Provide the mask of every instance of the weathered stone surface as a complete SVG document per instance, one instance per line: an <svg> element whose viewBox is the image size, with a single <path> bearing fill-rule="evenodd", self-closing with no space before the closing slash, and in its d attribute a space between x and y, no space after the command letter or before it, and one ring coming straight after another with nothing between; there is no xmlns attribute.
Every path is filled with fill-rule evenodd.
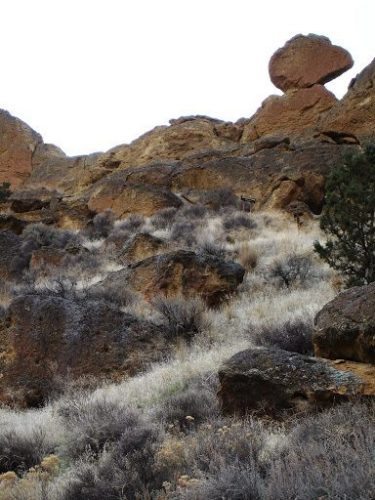
<svg viewBox="0 0 375 500"><path fill-rule="evenodd" d="M80 193L85 188L98 180L112 170L108 165L108 158L101 153L71 157L66 156L64 152L55 146L42 144L37 148L33 157L32 172L24 187L27 188L39 189L44 188L51 191L57 191L63 194L71 195Z"/></svg>
<svg viewBox="0 0 375 500"><path fill-rule="evenodd" d="M364 396L368 396L375 397L375 364L362 363L344 360L340 359L331 362L331 366L340 371L348 372L358 377L362 381L363 385L361 390Z"/></svg>
<svg viewBox="0 0 375 500"><path fill-rule="evenodd" d="M118 176L114 178L105 179L103 183L99 183L94 189L88 203L88 208L92 211L96 213L102 212L107 209L111 209L118 219L133 213L138 213L146 216L150 216L161 209L171 207L178 207L182 205L181 200L175 195L167 189L153 185L147 184L134 184L126 183L126 180L122 183L117 182Z"/></svg>
<svg viewBox="0 0 375 500"><path fill-rule="evenodd" d="M256 208L284 208L294 201L305 202L314 213L320 213L324 197L325 176L333 166L342 161L347 152L356 150L358 146L341 145L311 142L295 146L281 139L273 141L256 141L255 147L244 156L231 156L228 152L214 151L165 164L157 163L143 167L120 170L111 174L94 185L88 192L90 197L89 208L101 211L108 207L116 206L118 197L119 208L117 214L121 214L121 202L128 210L125 215L132 211L148 215L156 212L160 205L154 202L153 193L158 191L163 185L173 192L193 200L202 200L202 193L225 188L230 189L238 196L253 196L257 199ZM146 193L138 204L129 202L129 190L136 189L141 179ZM182 200L168 197L166 206L179 206ZM152 191L150 186L154 186L157 191Z"/></svg>
<svg viewBox="0 0 375 500"><path fill-rule="evenodd" d="M61 197L56 191L50 191L44 188L40 189L31 189L27 190L23 189L18 190L10 196L10 207L13 212L17 213L21 213L50 208L51 203L57 204Z"/></svg>
<svg viewBox="0 0 375 500"><path fill-rule="evenodd" d="M237 413L242 414L249 412L277 416L285 410L289 410L299 412L308 411L357 396L362 396L368 393L366 382L356 373L336 369L327 361L277 349L257 348L239 352L223 364L219 372L220 387L219 395L224 413Z"/></svg>
<svg viewBox="0 0 375 500"><path fill-rule="evenodd" d="M204 255L199 255L191 251L181 250L151 257L139 262L132 266L129 281L133 288L143 294L148 300L152 300L159 295L163 295L167 297L182 296L189 298L200 296L209 306L215 306L236 290L238 286L242 281L245 271L240 265L234 262L228 262L218 258Z"/></svg>
<svg viewBox="0 0 375 500"><path fill-rule="evenodd" d="M315 84L324 84L334 79L352 67L353 61L350 55L345 49L331 44L330 40L325 37L312 34L306 36L298 35L289 40L282 48L278 49L272 57L269 64L269 72L271 80L275 86L284 91L293 88L303 88L310 87Z"/></svg>
<svg viewBox="0 0 375 500"><path fill-rule="evenodd" d="M322 114L334 106L337 101L335 96L321 85L313 85L312 87L288 91L284 96L270 96L263 102L261 107L245 126L242 137L241 142L244 143L253 141L261 137L269 135L273 136L282 134L290 138L299 138L308 136L313 137Z"/></svg>
<svg viewBox="0 0 375 500"><path fill-rule="evenodd" d="M156 161L175 160L179 160L189 156L196 151L201 151L211 149L225 149L229 146L236 144L242 132L240 125L232 124L206 117L196 116L198 117L185 117L175 120L171 120L171 126L160 126L155 128L134 141L128 146L120 146L111 150L114 160L121 162L121 168L125 168L133 166L141 166Z"/></svg>
<svg viewBox="0 0 375 500"><path fill-rule="evenodd" d="M352 82L347 93L341 100L336 103L326 115L322 116L319 128L321 132L339 143L358 140L362 142L371 140L375 140L375 58Z"/></svg>
<svg viewBox="0 0 375 500"><path fill-rule="evenodd" d="M8 340L1 345L0 368L2 376L0 380L0 401L23 406L38 406L56 389L59 377L72 380L84 375L90 375L95 377L116 380L126 375L132 375L146 367L151 362L158 360L161 352L167 353L168 349L161 331L151 323L140 321L102 300L79 300L50 295L27 295L15 299L10 306L5 327L6 331L1 332L1 338Z"/></svg>
<svg viewBox="0 0 375 500"><path fill-rule="evenodd" d="M161 239L151 235L147 233L140 233L135 235L131 240L125 247L119 256L130 263L137 262L148 258L152 256L167 252L167 245L165 241Z"/></svg>
<svg viewBox="0 0 375 500"><path fill-rule="evenodd" d="M340 358L367 363L375 363L375 283L365 286L352 288L340 294L320 311L315 319L316 327L313 337L314 349L317 356L333 359Z"/></svg>
<svg viewBox="0 0 375 500"><path fill-rule="evenodd" d="M247 156L240 156L236 157L220 154L215 158L211 155L207 161L200 159L181 162L174 170L172 176L172 190L187 193L191 190L204 190L230 188L236 195L251 196L257 199L256 208L284 208L294 201L304 201L314 213L319 213L323 204L325 176L333 166L342 161L346 152L355 150L355 146L341 146L319 143L309 143L294 147L281 142L277 147L263 149Z"/></svg>
<svg viewBox="0 0 375 500"><path fill-rule="evenodd" d="M4 279L8 279L12 278L13 274L11 266L11 261L15 255L19 254L21 248L22 242L21 238L13 232L9 231L0 231L0 278Z"/></svg>
<svg viewBox="0 0 375 500"><path fill-rule="evenodd" d="M20 185L27 179L31 172L32 168L32 156L38 144L42 143L42 138L25 123L9 114L8 111L0 110L0 183L5 182L10 182L12 190Z"/></svg>

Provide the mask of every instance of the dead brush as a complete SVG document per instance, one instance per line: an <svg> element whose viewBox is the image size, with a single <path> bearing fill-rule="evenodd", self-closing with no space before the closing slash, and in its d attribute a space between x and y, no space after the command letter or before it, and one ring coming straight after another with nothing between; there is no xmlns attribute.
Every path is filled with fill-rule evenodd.
<svg viewBox="0 0 375 500"><path fill-rule="evenodd" d="M257 266L258 262L258 252L247 243L240 245L238 253L238 261L246 271L250 272L254 270Z"/></svg>

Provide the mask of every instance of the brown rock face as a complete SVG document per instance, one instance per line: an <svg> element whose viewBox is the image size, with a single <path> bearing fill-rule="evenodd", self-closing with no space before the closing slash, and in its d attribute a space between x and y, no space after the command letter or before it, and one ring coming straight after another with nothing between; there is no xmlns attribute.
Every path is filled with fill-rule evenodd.
<svg viewBox="0 0 375 500"><path fill-rule="evenodd" d="M48 296L27 295L18 298L11 303L4 329L0 334L6 341L1 344L0 369L2 376L0 383L0 398L1 402L16 403L22 406L39 406L58 385L58 377L69 378L73 380L83 375L88 375L116 380L125 375L132 375L145 367L149 363L158 360L161 352L168 352L168 347L160 330L150 323L140 321L129 315L121 312L111 304L101 300L85 300L79 301L54 295Z"/></svg>
<svg viewBox="0 0 375 500"><path fill-rule="evenodd" d="M166 242L147 233L139 233L133 238L121 253L121 257L132 263L137 262L158 254L165 253L166 249Z"/></svg>
<svg viewBox="0 0 375 500"><path fill-rule="evenodd" d="M368 393L367 379L363 380L358 375L348 371L340 371L324 360L276 349L257 348L244 351L238 353L224 363L219 372L220 387L219 394L224 412L242 414L250 412L275 416L286 410L297 411L309 411L356 396L361 396Z"/></svg>
<svg viewBox="0 0 375 500"><path fill-rule="evenodd" d="M239 264L232 262L227 262L215 257L199 255L191 251L180 250L178 251L151 257L136 264L132 267L129 281L134 289L144 294L147 299L151 300L160 295L168 297L181 296L192 298L199 296L210 306L215 306L235 290L242 281L245 271Z"/></svg>
<svg viewBox="0 0 375 500"><path fill-rule="evenodd" d="M312 87L295 90L291 90L282 96L271 96L264 101L261 107L245 126L242 138L242 143L250 142L267 135L283 135L289 137L300 137L308 135L313 136L319 120L322 114L331 108L337 101L335 96L321 85L313 85Z"/></svg>
<svg viewBox="0 0 375 500"><path fill-rule="evenodd" d="M362 141L375 140L375 58L352 82L346 95L332 107L330 111L322 117L319 126L320 131L338 142L343 142L347 138L354 138Z"/></svg>
<svg viewBox="0 0 375 500"><path fill-rule="evenodd" d="M115 179L106 179L105 182L99 184L97 188L91 196L88 203L88 208L92 211L96 213L102 212L107 209L111 209L118 219L133 213L138 213L146 216L150 216L161 209L171 207L178 207L182 205L181 200L167 189L157 186L145 184L127 184L126 181L122 184L117 183Z"/></svg>
<svg viewBox="0 0 375 500"><path fill-rule="evenodd" d="M11 185L11 189L16 188L24 182L30 174L32 169L32 156L38 144L42 143L42 139L40 135L33 131L30 127L20 120L12 116L4 110L0 110L0 183L8 181Z"/></svg>
<svg viewBox="0 0 375 500"><path fill-rule="evenodd" d="M309 144L293 147L281 142L277 146L270 148L265 148L246 156L233 157L228 154L209 157L206 162L201 158L197 160L193 159L189 162L185 161L175 166L172 175L172 190L183 192L191 190L210 190L224 188L231 188L236 195L253 196L257 199L256 208L285 208L293 201L304 201L314 213L319 213L323 204L325 176L333 166L342 161L344 154L356 148L355 146L340 146L329 144Z"/></svg>
<svg viewBox="0 0 375 500"><path fill-rule="evenodd" d="M303 88L310 87L315 84L324 84L334 79L352 67L353 61L350 55L345 49L331 44L330 40L326 37L309 34L308 36L298 35L294 37L290 40L272 56L269 65L269 71L271 80L275 86L284 91L294 88Z"/></svg>
<svg viewBox="0 0 375 500"><path fill-rule="evenodd" d="M318 314L315 321L316 326L313 338L314 348L316 355L332 359L340 358L367 363L375 363L375 283L365 286L352 288L342 293L332 301L327 304Z"/></svg>

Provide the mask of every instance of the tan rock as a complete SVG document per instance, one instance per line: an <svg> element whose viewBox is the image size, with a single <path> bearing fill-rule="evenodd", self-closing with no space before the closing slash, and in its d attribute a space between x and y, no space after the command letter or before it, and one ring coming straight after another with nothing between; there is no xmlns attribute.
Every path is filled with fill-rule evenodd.
<svg viewBox="0 0 375 500"><path fill-rule="evenodd" d="M319 126L321 132L339 143L346 142L366 141L375 140L375 58L352 82L346 95L332 107L328 113L322 117Z"/></svg>
<svg viewBox="0 0 375 500"><path fill-rule="evenodd" d="M307 36L298 35L289 40L282 48L278 49L272 57L269 64L269 71L271 80L275 86L284 91L293 88L303 88L310 87L315 84L324 84L334 79L352 67L353 61L350 55L345 49L331 44L330 40L325 37L312 34Z"/></svg>
<svg viewBox="0 0 375 500"><path fill-rule="evenodd" d="M123 218L130 214L135 213L141 214L147 216L151 216L159 210L169 207L179 207L182 203L179 198L169 191L167 189L147 184L117 184L114 179L109 179L102 183L95 189L88 202L88 208L96 213L102 212L110 208L117 218Z"/></svg>
<svg viewBox="0 0 375 500"><path fill-rule="evenodd" d="M375 396L375 365L350 361L343 360L339 360L339 363L332 362L332 366L337 370L347 372L352 374L362 381L362 391L363 396Z"/></svg>
<svg viewBox="0 0 375 500"><path fill-rule="evenodd" d="M42 137L19 119L14 117L4 110L0 110L0 183L5 182L10 182L12 190L24 183L31 173L32 167L32 156L37 146L42 143Z"/></svg>
<svg viewBox="0 0 375 500"><path fill-rule="evenodd" d="M163 253L167 250L167 245L165 241L161 239L151 235L147 233L139 233L134 237L124 249L121 253L120 257L128 262L133 263L146 259L149 257Z"/></svg>
<svg viewBox="0 0 375 500"><path fill-rule="evenodd" d="M199 255L191 251L180 250L148 258L132 266L129 282L135 290L140 292L149 300L154 300L159 294L168 297L183 296L187 298L194 298L199 295L208 305L212 306L216 305L236 290L238 286L242 281L245 271L239 264L232 262L227 262L215 257Z"/></svg>
<svg viewBox="0 0 375 500"><path fill-rule="evenodd" d="M272 96L265 100L261 107L251 119L245 124L241 141L244 143L253 141L261 137L269 135L283 135L289 137L313 136L316 132L316 128L323 113L329 110L337 101L336 97L321 85L315 85L309 88L291 90L282 96Z"/></svg>

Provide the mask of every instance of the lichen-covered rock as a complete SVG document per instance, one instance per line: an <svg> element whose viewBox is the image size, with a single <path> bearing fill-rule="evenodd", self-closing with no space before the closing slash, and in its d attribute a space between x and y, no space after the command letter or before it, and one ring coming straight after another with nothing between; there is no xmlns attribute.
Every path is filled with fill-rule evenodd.
<svg viewBox="0 0 375 500"><path fill-rule="evenodd" d="M325 306L317 315L315 321L315 330L313 336L314 349L317 356L333 359L340 358L367 363L375 363L375 282L365 286L352 288L343 292Z"/></svg>
<svg viewBox="0 0 375 500"><path fill-rule="evenodd" d="M334 79L352 67L353 61L349 53L344 49L338 46L333 45L327 37L311 34L307 36L298 35L289 40L282 48L278 49L272 57L269 64L269 71L271 80L275 86L284 91L293 88L303 88L310 87L315 84L324 84Z"/></svg>
<svg viewBox="0 0 375 500"><path fill-rule="evenodd" d="M180 250L173 252L154 256L132 265L129 281L133 288L143 294L149 301L160 295L168 297L181 296L188 298L199 296L210 306L215 306L228 296L234 292L243 279L245 271L239 264L208 255L199 255L192 251Z"/></svg>
<svg viewBox="0 0 375 500"><path fill-rule="evenodd" d="M47 294L43 295L26 295L16 298L10 305L0 336L3 340L0 355L0 402L25 406L38 406L58 388L59 378L73 380L86 375L102 379L117 380L126 375L133 375L144 368L150 363L159 360L162 353L168 352L169 348L160 329L147 321L143 321L122 312L112 304L104 300L79 300L67 297Z"/></svg>
<svg viewBox="0 0 375 500"><path fill-rule="evenodd" d="M311 410L355 397L359 397L368 394L366 383L360 376L349 371L339 370L327 361L277 349L255 348L239 352L223 364L219 371L220 388L219 395L224 413L248 413L246 412L276 416L286 410L298 412Z"/></svg>

